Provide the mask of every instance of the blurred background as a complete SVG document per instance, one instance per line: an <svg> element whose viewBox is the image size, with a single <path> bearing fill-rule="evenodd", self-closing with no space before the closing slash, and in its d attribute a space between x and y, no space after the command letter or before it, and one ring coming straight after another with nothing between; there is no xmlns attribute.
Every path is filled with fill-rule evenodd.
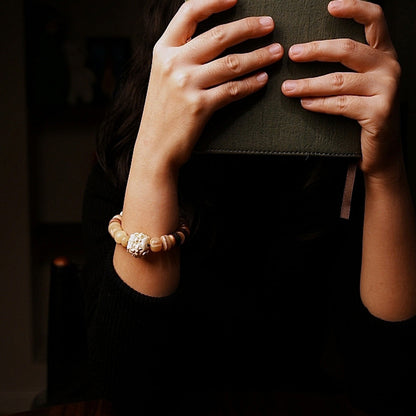
<svg viewBox="0 0 416 416"><path fill-rule="evenodd" d="M2 196L0 206L2 224L0 262L0 415L28 409L35 396L46 389L46 363L49 278L51 262L58 256L69 256L73 261L82 264L84 255L80 225L83 191L88 173L94 161L96 132L124 66L140 39L144 18L142 9L144 0L17 0L0 0L0 121L0 179ZM407 156L409 177L413 191L416 184L415 104L416 54L414 49L416 4L414 0L385 0L383 4L403 69L401 96L403 139Z"/></svg>

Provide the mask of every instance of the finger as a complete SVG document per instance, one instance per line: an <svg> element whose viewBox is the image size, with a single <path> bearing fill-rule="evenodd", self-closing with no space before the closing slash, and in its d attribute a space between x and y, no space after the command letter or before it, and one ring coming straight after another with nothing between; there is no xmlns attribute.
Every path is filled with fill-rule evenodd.
<svg viewBox="0 0 416 416"><path fill-rule="evenodd" d="M309 97L300 99L302 107L310 111L334 115L340 115L360 121L366 117L363 111L369 103L364 101L370 99L367 97L360 97L348 95L338 95L340 96L320 97Z"/></svg>
<svg viewBox="0 0 416 416"><path fill-rule="evenodd" d="M217 26L196 37L186 44L186 48L192 51L191 56L200 63L205 63L215 58L228 48L252 38L257 38L266 35L273 31L274 27L274 23L272 18L268 16L261 16L259 17L250 17L229 23Z"/></svg>
<svg viewBox="0 0 416 416"><path fill-rule="evenodd" d="M269 76L264 72L260 72L260 73L252 75L243 79L230 81L219 85L205 91L206 97L213 104L213 108L215 111L233 102L241 99L259 90L266 85Z"/></svg>
<svg viewBox="0 0 416 416"><path fill-rule="evenodd" d="M351 69L358 72L365 72L383 65L384 59L381 52L374 49L369 46L350 39L329 39L331 40L316 41L292 46L289 51L289 56L293 61L300 62L310 62L314 61L327 62L339 62Z"/></svg>
<svg viewBox="0 0 416 416"><path fill-rule="evenodd" d="M199 78L199 86L202 88L206 88L223 83L258 70L264 67L272 64L282 58L283 54L283 48L278 44L274 44L246 54L231 54L217 60L208 63L203 66Z"/></svg>
<svg viewBox="0 0 416 416"><path fill-rule="evenodd" d="M213 14L227 10L236 4L237 0L188 0L183 3L169 24L165 32L160 40L161 43L165 43L170 46L180 46L186 43L189 38L195 33L198 23L206 19Z"/></svg>
<svg viewBox="0 0 416 416"><path fill-rule="evenodd" d="M338 72L318 77L295 80L287 80L282 85L282 91L286 96L293 97L318 97L340 95L346 95L369 96L374 94L375 88L374 78L366 74L348 73L344 73Z"/></svg>
<svg viewBox="0 0 416 416"><path fill-rule="evenodd" d="M385 51L395 51L389 33L388 26L386 22L382 8L378 5L368 1L354 0L336 0L330 2L328 6L328 10L333 17L346 18L352 18L357 22L364 25L367 42L372 48L376 48Z"/></svg>

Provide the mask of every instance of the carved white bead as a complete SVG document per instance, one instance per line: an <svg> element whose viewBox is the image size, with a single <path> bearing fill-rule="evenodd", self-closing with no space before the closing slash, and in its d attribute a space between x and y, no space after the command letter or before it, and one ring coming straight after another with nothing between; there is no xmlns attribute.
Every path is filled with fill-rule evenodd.
<svg viewBox="0 0 416 416"><path fill-rule="evenodd" d="M135 257L144 256L149 252L150 244L150 237L143 233L134 233L131 234L127 244L127 251Z"/></svg>

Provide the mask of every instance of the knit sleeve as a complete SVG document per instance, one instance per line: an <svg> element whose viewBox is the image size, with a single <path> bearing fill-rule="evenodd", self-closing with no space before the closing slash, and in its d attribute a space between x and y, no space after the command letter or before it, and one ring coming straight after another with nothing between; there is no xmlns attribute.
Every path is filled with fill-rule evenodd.
<svg viewBox="0 0 416 416"><path fill-rule="evenodd" d="M350 372L355 375L351 390L352 401L364 408L379 415L395 414L399 416L404 415L416 414L416 404L414 400L414 392L416 388L416 384L414 375L416 370L416 317L400 322L387 322L375 317L363 307L358 313L356 336L351 339L351 358L354 358L349 363Z"/></svg>
<svg viewBox="0 0 416 416"><path fill-rule="evenodd" d="M149 403L154 394L163 390L173 381L168 379L177 373L178 356L180 348L174 341L179 330L180 296L179 292L165 298L153 298L137 292L124 283L115 272L112 261L115 243L107 231L108 220L115 214L120 212L122 204L122 194L112 186L101 169L96 165L89 178L84 197L83 220L85 243L87 255L83 271L83 285L85 298L88 347L91 383L94 395L107 398L126 407L141 407Z"/></svg>

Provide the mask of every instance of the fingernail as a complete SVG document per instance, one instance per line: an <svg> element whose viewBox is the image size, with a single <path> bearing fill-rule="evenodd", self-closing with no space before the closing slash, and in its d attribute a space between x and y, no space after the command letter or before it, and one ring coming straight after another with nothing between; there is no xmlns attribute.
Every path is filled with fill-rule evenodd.
<svg viewBox="0 0 416 416"><path fill-rule="evenodd" d="M290 48L290 53L293 55L300 55L302 53L303 49L304 48L300 45L295 45Z"/></svg>
<svg viewBox="0 0 416 416"><path fill-rule="evenodd" d="M330 7L328 8L335 9L342 5L343 0L334 0L330 2L328 6Z"/></svg>
<svg viewBox="0 0 416 416"><path fill-rule="evenodd" d="M283 85L283 87L286 92L290 92L295 90L296 88L296 82L294 81L285 81Z"/></svg>
<svg viewBox="0 0 416 416"><path fill-rule="evenodd" d="M264 16L259 19L260 24L266 27L270 27L273 26L274 23L272 18L268 16Z"/></svg>
<svg viewBox="0 0 416 416"><path fill-rule="evenodd" d="M256 78L258 82L262 83L266 81L268 78L268 77L267 73L263 72L259 74L258 74Z"/></svg>
<svg viewBox="0 0 416 416"><path fill-rule="evenodd" d="M277 55L281 53L282 48L280 44L272 44L269 48L269 52L274 55Z"/></svg>
<svg viewBox="0 0 416 416"><path fill-rule="evenodd" d="M304 106L308 106L312 105L313 101L312 99L308 98L302 98L301 100L301 104Z"/></svg>

